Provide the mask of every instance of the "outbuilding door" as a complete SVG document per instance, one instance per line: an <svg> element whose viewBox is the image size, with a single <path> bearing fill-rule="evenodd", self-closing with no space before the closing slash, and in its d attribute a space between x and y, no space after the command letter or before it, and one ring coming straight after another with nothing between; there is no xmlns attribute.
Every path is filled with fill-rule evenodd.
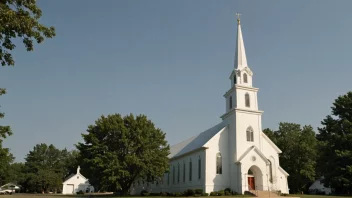
<svg viewBox="0 0 352 198"><path fill-rule="evenodd" d="M74 192L74 185L72 184L67 184L66 189L66 193L69 194L73 194Z"/></svg>

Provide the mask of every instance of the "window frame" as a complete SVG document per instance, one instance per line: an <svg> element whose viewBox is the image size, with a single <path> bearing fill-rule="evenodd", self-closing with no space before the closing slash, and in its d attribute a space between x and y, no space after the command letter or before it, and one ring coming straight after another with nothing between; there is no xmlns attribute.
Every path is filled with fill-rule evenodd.
<svg viewBox="0 0 352 198"><path fill-rule="evenodd" d="M247 126L246 133L247 142L254 142L254 131L252 127L250 125L248 128Z"/></svg>
<svg viewBox="0 0 352 198"><path fill-rule="evenodd" d="M249 93L246 93L245 96L245 105L246 107L250 107L250 97Z"/></svg>
<svg viewBox="0 0 352 198"><path fill-rule="evenodd" d="M220 152L219 151L216 155L216 173L217 175L222 174L222 156Z"/></svg>

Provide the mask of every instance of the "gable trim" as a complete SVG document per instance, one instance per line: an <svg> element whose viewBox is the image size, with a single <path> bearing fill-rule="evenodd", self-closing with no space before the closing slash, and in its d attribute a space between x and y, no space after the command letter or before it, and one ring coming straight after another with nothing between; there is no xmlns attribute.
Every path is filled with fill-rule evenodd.
<svg viewBox="0 0 352 198"><path fill-rule="evenodd" d="M83 174L77 173L73 175L64 181L63 184L64 184L71 179L77 176L79 176L83 178L83 179L87 181L89 180L82 175Z"/></svg>
<svg viewBox="0 0 352 198"><path fill-rule="evenodd" d="M289 174L280 166L279 165L279 169L285 176L289 176Z"/></svg>
<svg viewBox="0 0 352 198"><path fill-rule="evenodd" d="M270 163L268 160L260 150L255 146L251 146L237 161L237 163L240 163L243 159L246 155L247 156L248 153L253 150L264 160L267 165L271 164Z"/></svg>
<svg viewBox="0 0 352 198"><path fill-rule="evenodd" d="M268 142L277 152L278 153L282 153L282 151L271 141L269 137L265 135L266 134L262 132L262 135Z"/></svg>

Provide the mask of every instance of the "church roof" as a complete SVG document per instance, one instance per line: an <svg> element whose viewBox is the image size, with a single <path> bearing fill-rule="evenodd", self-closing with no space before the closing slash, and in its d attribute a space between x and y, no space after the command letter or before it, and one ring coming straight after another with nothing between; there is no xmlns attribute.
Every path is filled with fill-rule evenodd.
<svg viewBox="0 0 352 198"><path fill-rule="evenodd" d="M205 131L182 142L172 146L171 145L169 157L170 159L181 156L188 153L203 147L210 139L224 128L227 126L227 122L224 121L220 123Z"/></svg>

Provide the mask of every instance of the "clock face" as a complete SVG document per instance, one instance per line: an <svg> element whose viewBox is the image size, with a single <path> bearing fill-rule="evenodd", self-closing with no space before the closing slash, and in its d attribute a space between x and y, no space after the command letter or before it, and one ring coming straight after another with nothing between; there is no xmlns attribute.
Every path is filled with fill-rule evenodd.
<svg viewBox="0 0 352 198"><path fill-rule="evenodd" d="M256 161L256 157L254 156L252 156L252 161Z"/></svg>

